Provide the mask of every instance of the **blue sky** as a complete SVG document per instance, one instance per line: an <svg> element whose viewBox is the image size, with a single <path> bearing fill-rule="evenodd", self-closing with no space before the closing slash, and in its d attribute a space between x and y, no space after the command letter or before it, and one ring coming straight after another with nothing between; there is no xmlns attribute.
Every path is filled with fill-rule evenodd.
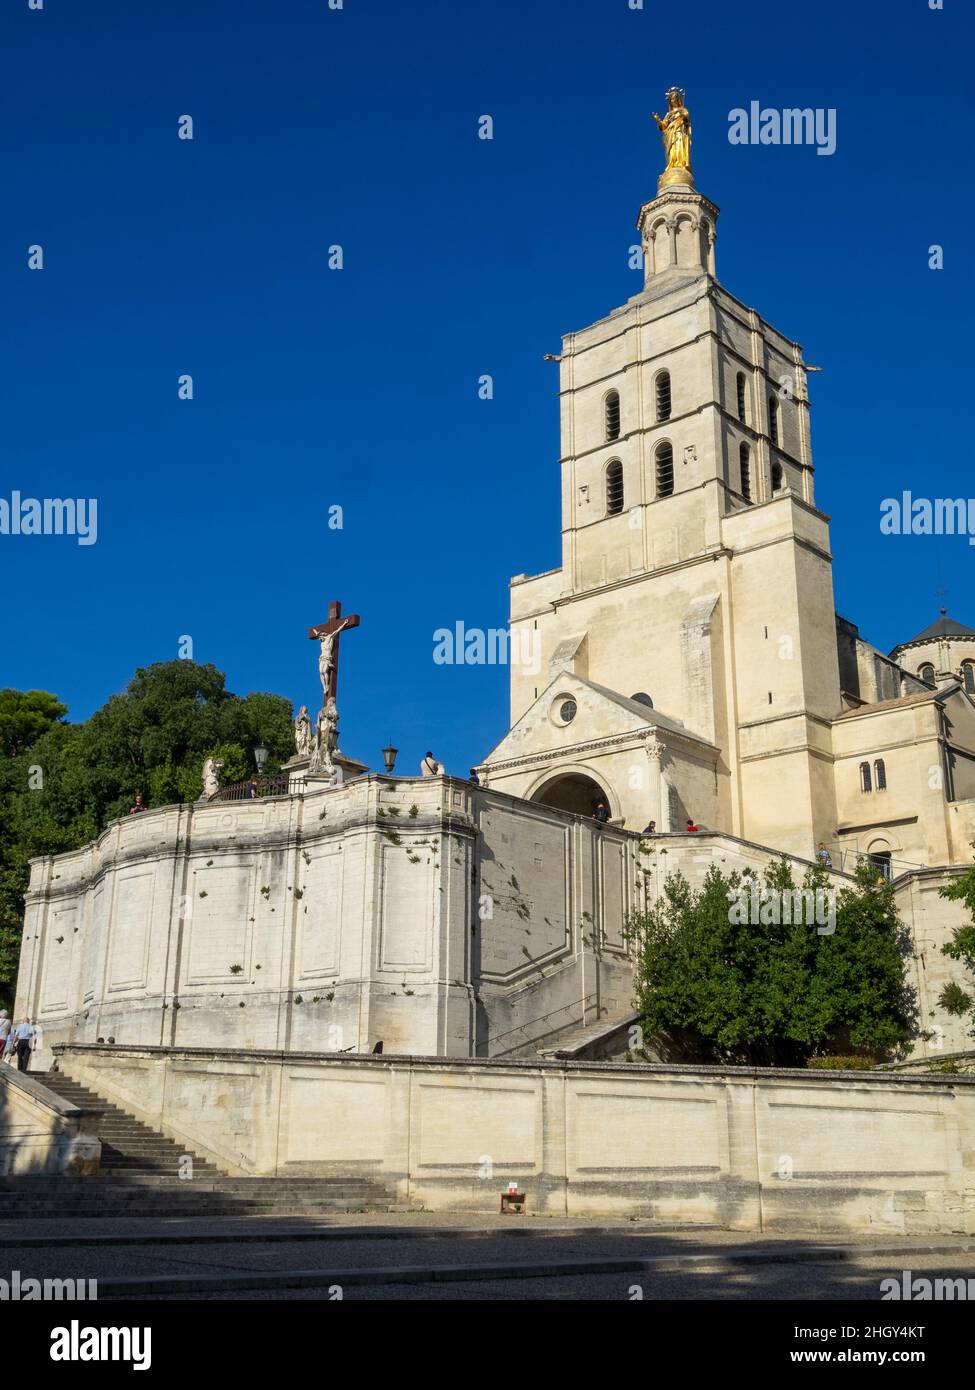
<svg viewBox="0 0 975 1390"><path fill-rule="evenodd" d="M457 772L482 756L508 727L505 669L434 666L432 632L441 625L504 626L509 575L548 569L560 562L557 371L542 355L640 288L626 261L638 205L653 195L662 155L650 115L675 81L688 89L698 187L720 206L718 277L825 367L811 382L818 503L831 515L837 608L883 649L911 636L936 616L942 586L952 615L975 624L971 549L962 538L882 538L879 501L906 488L935 497L970 494L971 13L959 0L931 12L927 0L822 0L803 6L645 0L497 0L488 6L433 0L349 0L336 12L323 0L176 0L159 3L6 0L0 22L0 72L9 115L0 127L5 203L0 229L3 354L0 495L97 497L98 542L0 536L4 628L0 684L53 690L83 719L140 666L174 656L185 633L238 693L267 689L315 706L318 679L306 631L338 597L363 623L343 644L342 748L376 766L390 736L410 772L429 745ZM750 103L836 108L838 151L728 144L728 112ZM478 116L494 117L494 141L476 139ZM44 246L44 271L27 270L29 245ZM945 246L945 270L928 269L930 244ZM177 399L180 374L193 374L194 401ZM344 247L345 269L328 271L328 247ZM480 374L494 376L495 399L478 400ZM176 138L182 114L194 117L194 140ZM344 529L328 529L332 505L344 508Z"/></svg>

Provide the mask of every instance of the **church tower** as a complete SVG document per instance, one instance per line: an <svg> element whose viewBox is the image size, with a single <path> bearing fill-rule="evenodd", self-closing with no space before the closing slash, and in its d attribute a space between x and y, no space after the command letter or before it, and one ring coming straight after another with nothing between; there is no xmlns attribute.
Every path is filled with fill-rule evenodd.
<svg viewBox="0 0 975 1390"><path fill-rule="evenodd" d="M637 220L644 260L644 288L608 316L564 338L560 361L562 510L562 565L555 571L511 581L512 650L537 652L537 661L511 665L511 734L487 760L491 784L560 805L558 788L528 777L534 705L572 677L653 711L687 733L683 773L673 734L670 787L660 808L631 763L621 774L604 762L595 780L628 828L689 816L747 838L809 854L834 817L829 725L840 706L827 516L815 508L808 399L802 349L720 285L716 267L718 207L696 189L690 160L691 128L682 90L674 88L660 126L667 160L655 197L640 207ZM571 723L564 728L566 757L576 770L586 765Z"/></svg>

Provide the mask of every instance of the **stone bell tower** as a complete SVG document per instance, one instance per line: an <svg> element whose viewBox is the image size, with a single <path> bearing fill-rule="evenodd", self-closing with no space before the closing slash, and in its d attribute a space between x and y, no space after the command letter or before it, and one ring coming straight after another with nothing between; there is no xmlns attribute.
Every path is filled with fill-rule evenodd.
<svg viewBox="0 0 975 1390"><path fill-rule="evenodd" d="M694 806L713 800L712 824L762 842L809 852L810 844L831 834L834 811L828 725L840 708L828 520L815 506L806 371L801 348L720 284L714 261L718 207L697 190L691 164L691 124L681 88L669 90L665 117L655 116L667 160L654 197L640 208L637 220L644 260L642 286L620 307L563 339L560 361L562 566L511 581L511 637L540 658L533 668L511 666L511 723L516 725L564 672L659 711L720 751L718 778L691 795Z"/></svg>

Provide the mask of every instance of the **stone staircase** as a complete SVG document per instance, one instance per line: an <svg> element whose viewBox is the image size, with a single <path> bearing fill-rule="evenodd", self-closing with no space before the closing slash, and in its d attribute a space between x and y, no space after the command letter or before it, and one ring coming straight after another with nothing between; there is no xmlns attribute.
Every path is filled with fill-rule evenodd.
<svg viewBox="0 0 975 1390"><path fill-rule="evenodd" d="M616 1055L627 1049L623 1041L614 1047L607 1047L613 1040L613 1034L627 1029L638 1020L638 1015L630 1010L611 1014L605 1014L596 1021L571 1026L554 1041L539 1049L537 1055L548 1060L602 1060L601 1053Z"/></svg>
<svg viewBox="0 0 975 1390"><path fill-rule="evenodd" d="M279 1217L355 1211L384 1211L392 1209L395 1203L382 1183L358 1176L317 1178L291 1177L234 1178L224 1175L211 1162L192 1154L192 1178L181 1177L187 1150L61 1072L33 1073L33 1079L85 1113L84 1130L100 1139L103 1149L100 1175L80 1178L57 1175L0 1177L0 1220L69 1216L158 1217L269 1215Z"/></svg>

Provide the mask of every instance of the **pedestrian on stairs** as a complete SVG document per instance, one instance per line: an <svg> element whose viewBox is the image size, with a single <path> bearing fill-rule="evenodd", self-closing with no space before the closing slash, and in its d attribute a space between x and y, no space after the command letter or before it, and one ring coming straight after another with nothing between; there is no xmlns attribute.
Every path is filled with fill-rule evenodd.
<svg viewBox="0 0 975 1390"><path fill-rule="evenodd" d="M0 1010L0 1060L3 1060L8 1049L11 1030L11 1022L7 1010Z"/></svg>
<svg viewBox="0 0 975 1390"><path fill-rule="evenodd" d="M14 1049L16 1053L18 1071L25 1072L29 1071L30 1058L34 1037L34 1029L29 1019L24 1018L13 1030Z"/></svg>

